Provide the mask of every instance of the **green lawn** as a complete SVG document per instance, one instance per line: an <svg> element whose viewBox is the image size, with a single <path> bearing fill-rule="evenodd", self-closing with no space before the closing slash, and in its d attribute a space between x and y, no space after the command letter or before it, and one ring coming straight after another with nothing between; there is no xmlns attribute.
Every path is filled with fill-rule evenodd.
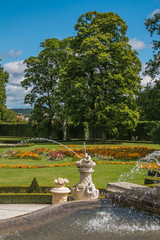
<svg viewBox="0 0 160 240"><path fill-rule="evenodd" d="M68 186L72 186L78 183L79 181L79 173L76 166L68 166L66 167L47 168L31 169L18 169L0 168L0 186L13 186L30 185L34 177L36 177L40 185L53 185L54 179L61 177L66 178L70 181L69 182ZM97 188L106 188L107 183L110 182L114 182L118 181L119 178L122 173L124 176L123 181L127 181L142 184L144 183L144 179L146 172L146 170L141 170L139 174L135 174L135 176L134 177L132 173L131 176L127 176L129 172L133 169L133 166L123 165L124 166L118 165L103 165L97 164L95 168L94 167L94 172L92 176L93 181Z"/></svg>
<svg viewBox="0 0 160 240"><path fill-rule="evenodd" d="M0 168L0 186L11 186L30 185L30 184L34 177L36 177L40 185L53 185L54 179L59 177L68 178L69 182L68 186L73 186L79 182L79 173L76 166L68 166L49 168L26 169ZM142 170L136 171L132 173L133 165L123 165L101 164L97 164L92 175L93 181L97 188L106 188L107 182L116 182L120 178L121 181L127 181L140 184L144 184L144 180L147 170ZM58 162L54 161L47 161L44 157L40 160L18 159L0 159L0 164L19 165L45 165L49 164L73 162L72 158L67 158L67 160ZM19 150L33 150L36 148L44 147L47 149L54 149L58 147L57 145L53 144L36 144L33 146L27 147L9 148L16 151ZM154 148L160 149L159 145L138 143L134 143L122 142L124 143L117 142L119 143L105 144L108 145L129 145L133 146L135 145L146 146L150 146ZM69 144L78 145L83 148L83 142L76 142L72 143L64 143ZM1 154L9 149L4 148L0 148L0 152ZM75 158L74 161L78 161ZM97 143L93 145L98 145Z"/></svg>

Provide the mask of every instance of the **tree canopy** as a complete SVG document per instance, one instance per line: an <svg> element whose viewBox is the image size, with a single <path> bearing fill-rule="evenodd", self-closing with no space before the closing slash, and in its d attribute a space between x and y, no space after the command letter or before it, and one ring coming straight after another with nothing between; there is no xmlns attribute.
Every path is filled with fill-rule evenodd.
<svg viewBox="0 0 160 240"><path fill-rule="evenodd" d="M59 108L59 104L57 100L57 92L59 77L59 72L67 57L67 52L63 51L65 48L67 41L61 41L55 38L47 39L40 44L43 49L38 55L37 57L31 56L23 62L27 64L27 68L25 71L25 79L21 82L23 87L26 89L30 89L30 93L25 96L25 103L28 103L34 106L34 108L31 114L31 120L35 120L40 123L48 125L48 138L50 132L51 126L51 122L52 122L56 112Z"/></svg>
<svg viewBox="0 0 160 240"><path fill-rule="evenodd" d="M151 18L146 19L145 26L146 24L146 29L150 32L150 36L156 38L152 41L153 49L153 59L150 59L148 63L147 64L145 74L147 74L153 79L159 79L160 71L160 42L159 38L160 34L160 12L158 13L157 13Z"/></svg>
<svg viewBox="0 0 160 240"><path fill-rule="evenodd" d="M141 65L136 52L132 50L128 42L128 38L126 37L127 25L118 15L111 12L109 13L88 12L80 17L75 27L77 34L74 40L74 55L63 69L61 73L60 84L65 89L64 94L66 101L66 105L68 104L69 113L74 121L84 121L89 123L90 140L94 142L94 128L97 126L102 133L104 139L106 130L107 128L112 132L117 131L120 125L126 128L134 128L138 119L138 112L136 109L134 102L134 96L137 92L140 86L139 72L141 69Z"/></svg>
<svg viewBox="0 0 160 240"><path fill-rule="evenodd" d="M106 13L99 13L95 11L81 15L75 27L76 36L61 40L55 39L48 39L40 46L44 48L37 57L31 57L25 60L27 67L24 80L21 85L27 89L30 88L30 94L26 95L25 102L34 105L34 117L40 121L44 120L47 117L49 125L54 115L58 119L61 115L65 119L69 118L75 123L80 123L84 122L88 123L90 136L90 140L94 142L94 130L97 126L102 135L104 141L106 131L114 132L118 132L119 128L132 129L135 127L138 120L138 113L135 103L135 97L140 87L140 80L139 73L141 69L141 64L137 56L137 52L132 50L126 35L127 30L127 26L125 22L119 15L112 12Z"/></svg>
<svg viewBox="0 0 160 240"><path fill-rule="evenodd" d="M148 74L154 81L154 82L155 83L151 82L144 87L140 93L139 91L137 102L139 106L140 112L140 119L142 120L155 121L159 121L160 111L159 112L160 100L160 83L159 79L160 73L160 41L158 37L159 37L160 33L160 13L156 13L153 17L146 19L145 25L151 36L155 38L152 42L153 54L153 59L150 59L146 66L146 70L145 70L144 74Z"/></svg>

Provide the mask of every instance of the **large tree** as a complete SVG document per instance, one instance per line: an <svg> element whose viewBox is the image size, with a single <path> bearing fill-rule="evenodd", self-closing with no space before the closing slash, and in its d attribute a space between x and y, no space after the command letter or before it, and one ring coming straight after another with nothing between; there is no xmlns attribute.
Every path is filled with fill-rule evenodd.
<svg viewBox="0 0 160 240"><path fill-rule="evenodd" d="M151 82L140 91L137 100L138 106L139 104L140 114L140 119L142 120L155 121L159 121L160 119L160 113L159 109L160 103L160 83L159 79L160 71L160 41L158 37L160 36L160 13L156 13L153 17L146 19L145 25L147 30L150 32L151 37L152 37L156 38L152 41L153 51L153 59L150 59L148 63L146 65L146 69L144 73L145 74L150 76L154 82L155 83Z"/></svg>
<svg viewBox="0 0 160 240"><path fill-rule="evenodd" d="M46 41L40 44L43 49L38 55L37 57L30 57L23 62L27 65L25 72L25 79L21 82L23 87L26 89L30 89L30 93L25 96L25 103L31 104L34 108L31 115L31 119L33 119L40 123L48 125L48 138L51 133L51 123L55 115L55 110L56 90L58 85L59 77L59 70L62 64L65 59L65 55L61 53L63 43L57 39L54 38L45 40Z"/></svg>
<svg viewBox="0 0 160 240"><path fill-rule="evenodd" d="M4 70L2 66L0 64L0 120L3 120L4 114L6 110L6 83L8 82L9 74L5 71Z"/></svg>
<svg viewBox="0 0 160 240"><path fill-rule="evenodd" d="M75 37L62 40L54 39L48 39L40 45L44 48L37 57L31 57L24 62L27 64L25 79L21 85L27 89L30 88L30 94L26 95L25 102L34 105L34 116L39 122L46 120L50 129L51 121L54 116L64 119L66 124L66 118L70 118L74 123L87 122L89 127L90 140L94 142L94 128L98 127L103 136L103 140L105 140L106 129L112 132L118 131L117 129L122 126L126 129L131 129L135 127L138 119L138 114L134 102L134 98L140 86L139 72L141 69L141 64L135 52L128 43L128 38L126 37L127 25L118 15L111 12L107 13L89 12L80 17L75 27L77 34Z"/></svg>
<svg viewBox="0 0 160 240"><path fill-rule="evenodd" d="M148 74L152 79L156 79L158 80L160 73L160 42L159 38L160 34L160 12L158 13L156 13L153 17L146 19L145 26L146 24L146 28L150 33L151 37L152 37L156 38L152 41L153 54L153 58L152 60L151 58L147 64L145 74Z"/></svg>
<svg viewBox="0 0 160 240"><path fill-rule="evenodd" d="M60 86L64 91L64 96L69 113L74 121L84 121L89 123L89 130L90 140L94 142L94 130L97 126L102 133L103 141L105 141L105 137L106 129L112 132L117 130L121 125L126 129L133 129L137 123L138 117L138 113L134 103L134 98L140 86L140 82L139 73L141 69L141 64L135 51L133 51L128 43L128 38L126 37L127 25L118 15L111 12L107 13L89 12L80 17L75 27L77 34L74 40L74 53L61 72Z"/></svg>

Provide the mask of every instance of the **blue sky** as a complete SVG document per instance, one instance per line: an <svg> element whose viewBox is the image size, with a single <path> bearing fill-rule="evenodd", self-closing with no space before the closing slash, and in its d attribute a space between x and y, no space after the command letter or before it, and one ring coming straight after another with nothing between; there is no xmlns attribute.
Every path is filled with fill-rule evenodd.
<svg viewBox="0 0 160 240"><path fill-rule="evenodd" d="M145 28L145 19L160 9L160 0L136 0L132 1L128 0L66 0L68 1L60 0L47 0L43 1L39 0L26 0L28 1L12 0L4 1L0 0L0 27L1 31L0 46L0 58L2 59L1 64L10 74L9 82L7 85L7 108L18 107L29 107L23 103L26 92L21 87L20 81L23 80L25 67L22 61L31 56L37 56L41 50L39 46L45 39L54 37L60 39L75 35L74 27L80 15L89 11L108 12L112 11L119 14L122 19L125 20L128 26L127 36L129 37L131 46L138 51L140 59L143 65L152 57L151 38L148 31ZM145 82L149 81L149 77L143 77Z"/></svg>

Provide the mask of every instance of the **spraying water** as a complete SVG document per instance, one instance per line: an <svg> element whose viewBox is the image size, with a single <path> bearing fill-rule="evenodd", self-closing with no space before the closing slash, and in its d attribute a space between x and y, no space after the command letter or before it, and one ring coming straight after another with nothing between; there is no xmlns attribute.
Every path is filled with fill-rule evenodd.
<svg viewBox="0 0 160 240"><path fill-rule="evenodd" d="M160 157L160 151L155 151L151 153L144 157L140 158L137 162L136 166L135 166L127 173L122 173L119 178L118 181L119 182L128 181L128 179L131 183L132 181L135 177L136 175L141 174L141 167L144 163L148 163L155 162L159 167L160 169L160 161L159 163Z"/></svg>
<svg viewBox="0 0 160 240"><path fill-rule="evenodd" d="M67 146L57 141L51 139L43 138L32 138L30 139L29 139L22 141L19 143L17 144L20 144L24 142L37 141L45 141L58 144L59 145L64 147L69 150L73 153L79 158L81 158L77 153Z"/></svg>

